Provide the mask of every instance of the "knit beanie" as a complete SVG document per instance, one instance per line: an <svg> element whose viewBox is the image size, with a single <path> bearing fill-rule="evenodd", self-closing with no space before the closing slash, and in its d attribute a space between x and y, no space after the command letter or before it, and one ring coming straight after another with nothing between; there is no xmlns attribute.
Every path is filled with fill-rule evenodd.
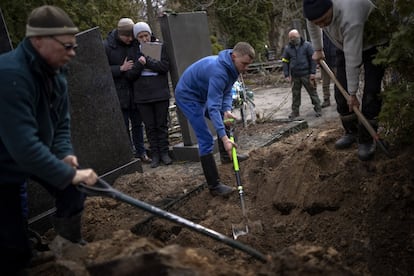
<svg viewBox="0 0 414 276"><path fill-rule="evenodd" d="M132 19L128 18L121 18L118 23L117 28L119 36L120 35L132 36L134 34L132 33L133 29L134 23Z"/></svg>
<svg viewBox="0 0 414 276"><path fill-rule="evenodd" d="M323 16L332 6L332 1L330 0L303 0L303 11L305 18L306 18L311 21L319 18Z"/></svg>
<svg viewBox="0 0 414 276"><path fill-rule="evenodd" d="M64 35L71 34L75 34L79 32L78 28L74 25L73 21L69 18L68 14L60 8L55 6L45 5L34 9L30 14L27 21L26 30L26 37L39 36Z"/></svg>
<svg viewBox="0 0 414 276"><path fill-rule="evenodd" d="M151 29L147 23L143 22L139 22L135 24L133 28L134 37L136 38L139 33L145 31L149 33L151 36L152 32Z"/></svg>

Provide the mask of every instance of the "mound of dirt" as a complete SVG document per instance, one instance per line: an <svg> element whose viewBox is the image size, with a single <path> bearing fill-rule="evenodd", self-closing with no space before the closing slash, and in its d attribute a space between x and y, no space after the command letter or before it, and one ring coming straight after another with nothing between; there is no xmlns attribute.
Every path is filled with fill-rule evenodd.
<svg viewBox="0 0 414 276"><path fill-rule="evenodd" d="M249 230L247 235L241 236L236 240L261 252L268 260L264 263L246 253L177 224L152 216L146 212L108 198L88 198L84 215L83 234L89 243L83 247L71 245L55 239L51 246L55 255L52 260L34 267L31 271L34 275L57 275L69 271L74 275L413 275L414 256L414 147L394 150L395 157L389 159L378 149L374 161L360 162L356 155L356 146L348 150L338 151L334 149L334 142L343 132L335 121L316 127L306 129L263 148L258 133L273 133L279 123L263 123L239 129L240 140L249 139L248 148L241 146L240 150L249 152L251 158L240 164L241 179L244 188ZM156 206L167 207L170 212L232 238L232 225L244 223L237 192L227 198L212 197L202 184L204 179L199 163L176 163L170 166L163 166L153 170L144 166L144 172L121 176L115 184L115 188L133 197ZM232 164L218 165L223 183L236 185Z"/></svg>

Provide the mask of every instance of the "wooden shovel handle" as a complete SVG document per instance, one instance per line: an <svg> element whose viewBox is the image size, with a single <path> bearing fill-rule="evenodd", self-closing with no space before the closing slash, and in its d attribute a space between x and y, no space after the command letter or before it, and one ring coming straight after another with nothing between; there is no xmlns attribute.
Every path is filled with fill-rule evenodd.
<svg viewBox="0 0 414 276"><path fill-rule="evenodd" d="M374 140L380 147L387 156L391 158L391 155L386 146L380 138L377 132L376 132L368 121L359 109L355 106L353 106L353 110L359 120L364 126L370 134ZM320 64L322 67L334 82L337 87L347 101L348 102L350 96L349 94L340 83L337 79L332 71L329 67L324 60L320 60Z"/></svg>
<svg viewBox="0 0 414 276"><path fill-rule="evenodd" d="M376 132L357 106L353 106L353 110L354 112L357 116L359 120L365 127L372 137L376 142L380 140L378 133ZM337 87L341 93L347 101L348 103L350 95L349 94L340 83L332 71L329 67L324 60L320 60L320 64L322 67L334 82Z"/></svg>

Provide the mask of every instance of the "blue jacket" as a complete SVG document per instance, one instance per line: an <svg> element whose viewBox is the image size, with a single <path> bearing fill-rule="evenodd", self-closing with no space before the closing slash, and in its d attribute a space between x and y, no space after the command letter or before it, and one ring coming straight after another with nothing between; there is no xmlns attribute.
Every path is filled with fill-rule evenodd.
<svg viewBox="0 0 414 276"><path fill-rule="evenodd" d="M210 56L203 58L189 66L184 72L180 78L176 87L175 93L175 97L180 97L182 102L197 102L205 104L208 115L217 133L220 138L226 135L222 117L223 113L232 109L232 96L231 89L239 74L231 58L231 48L220 52L218 56Z"/></svg>
<svg viewBox="0 0 414 276"><path fill-rule="evenodd" d="M286 77L290 76L295 77L301 77L316 73L316 62L312 58L314 51L310 43L305 41L301 38L301 43L297 46L293 45L289 43L285 48L282 57L284 76Z"/></svg>
<svg viewBox="0 0 414 276"><path fill-rule="evenodd" d="M23 183L29 176L34 176L62 190L70 184L76 172L73 168L60 160L73 152L70 133L70 118L66 78L61 70L57 71L50 67L33 48L30 40L25 38L16 49L0 56L0 183Z"/></svg>

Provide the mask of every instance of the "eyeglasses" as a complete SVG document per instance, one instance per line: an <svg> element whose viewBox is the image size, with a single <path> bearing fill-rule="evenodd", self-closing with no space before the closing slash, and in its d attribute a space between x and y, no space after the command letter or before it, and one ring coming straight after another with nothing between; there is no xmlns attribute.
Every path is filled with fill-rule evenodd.
<svg viewBox="0 0 414 276"><path fill-rule="evenodd" d="M50 36L50 38L54 40L60 44L64 47L66 51L69 51L73 49L73 51L74 49L75 51L78 46L78 44L65 43L59 40L53 36Z"/></svg>

